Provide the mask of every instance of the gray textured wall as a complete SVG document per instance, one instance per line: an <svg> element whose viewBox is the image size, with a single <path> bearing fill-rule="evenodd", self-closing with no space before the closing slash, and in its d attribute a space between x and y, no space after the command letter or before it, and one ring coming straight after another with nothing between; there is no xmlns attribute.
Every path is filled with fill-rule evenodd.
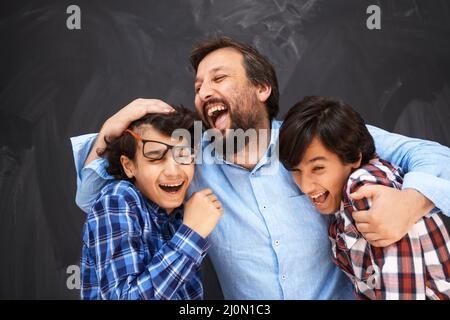
<svg viewBox="0 0 450 320"><path fill-rule="evenodd" d="M372 124L403 134L435 140L450 146L450 2L443 0L387 0L383 1L347 0L334 1L308 0L287 1L283 0L173 1L9 1L0 5L0 251L0 298L78 298L78 290L68 290L66 269L69 265L78 264L84 215L74 204L75 176L69 137L98 130L105 119L135 97L156 97L171 102L193 106L193 75L188 66L188 52L196 41L212 34L224 34L251 43L272 60L278 72L281 90L281 117L291 105L305 95L316 94L342 97L350 102ZM382 7L382 30L366 29L366 9L371 3ZM81 30L67 30L66 25L66 9L71 3L81 7ZM221 294L209 265L205 268L207 298L218 298Z"/></svg>

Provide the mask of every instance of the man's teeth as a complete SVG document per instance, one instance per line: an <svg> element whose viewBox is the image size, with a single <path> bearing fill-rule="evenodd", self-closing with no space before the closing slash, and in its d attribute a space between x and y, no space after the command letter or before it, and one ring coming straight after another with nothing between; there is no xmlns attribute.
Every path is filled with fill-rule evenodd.
<svg viewBox="0 0 450 320"><path fill-rule="evenodd" d="M226 107L222 105L218 105L220 106L214 106L208 109L208 116L211 117L215 112L219 112L220 111L226 110Z"/></svg>

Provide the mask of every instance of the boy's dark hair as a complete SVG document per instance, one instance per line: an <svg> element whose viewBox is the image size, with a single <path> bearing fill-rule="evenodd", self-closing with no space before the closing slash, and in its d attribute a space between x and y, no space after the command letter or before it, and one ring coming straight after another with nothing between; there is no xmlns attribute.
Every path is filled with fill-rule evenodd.
<svg viewBox="0 0 450 320"><path fill-rule="evenodd" d="M363 119L351 106L340 100L336 100L315 96L310 96L305 98L290 109L285 118L280 130L279 141L279 154L280 160L287 170L291 170L298 165L303 157L306 150L316 135L326 148L337 155L343 163L352 163L358 161L360 152L362 156L361 165L368 163L375 153L375 148L374 141L365 124Z"/></svg>
<svg viewBox="0 0 450 320"><path fill-rule="evenodd" d="M199 119L197 113L190 110L182 106L171 105L175 111L168 113L150 113L139 119L131 123L128 129L139 134L139 128L143 125L150 125L156 129L161 133L170 137L176 129L185 129L189 131L191 135L191 145L194 146L193 142L194 138L194 122ZM106 148L98 153L101 156L106 158L109 165L106 170L108 174L112 175L117 179L132 181L135 179L129 179L123 169L120 160L121 154L126 156L130 159L134 161L137 149L137 141L131 134L125 133L119 137L110 141L105 138Z"/></svg>
<svg viewBox="0 0 450 320"><path fill-rule="evenodd" d="M251 46L227 37L214 37L199 43L197 45L192 51L190 57L190 62L196 73L201 61L210 53L222 48L233 48L240 52L243 56L243 62L247 77L252 85L267 85L271 86L271 94L266 102L269 119L270 121L278 114L279 108L279 93L278 82L275 70L267 58L260 54L256 49Z"/></svg>

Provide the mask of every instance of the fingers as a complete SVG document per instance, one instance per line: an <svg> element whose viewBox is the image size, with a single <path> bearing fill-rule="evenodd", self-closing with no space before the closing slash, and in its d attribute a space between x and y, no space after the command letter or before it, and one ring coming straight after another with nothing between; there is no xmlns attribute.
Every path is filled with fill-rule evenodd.
<svg viewBox="0 0 450 320"><path fill-rule="evenodd" d="M205 188L207 189L204 189L197 192L200 193L206 196L212 195L213 193L211 189L209 188Z"/></svg>
<svg viewBox="0 0 450 320"><path fill-rule="evenodd" d="M371 246L376 247L386 247L391 245L396 242L396 240L392 238L389 239L385 238L379 234L374 232L370 232L368 233L362 233L363 237L368 241Z"/></svg>
<svg viewBox="0 0 450 320"><path fill-rule="evenodd" d="M218 208L219 213L222 215L224 212L223 208L220 202L221 201L218 201L214 202L214 203L216 207L217 210Z"/></svg>
<svg viewBox="0 0 450 320"><path fill-rule="evenodd" d="M352 216L356 223L358 224L365 223L371 223L372 221L371 216L367 210L360 210L362 211L357 211L352 213Z"/></svg>
<svg viewBox="0 0 450 320"><path fill-rule="evenodd" d="M220 210L222 214L223 212L222 205L221 203L214 194L212 194L208 196L210 200L215 207Z"/></svg>
<svg viewBox="0 0 450 320"><path fill-rule="evenodd" d="M374 242L382 240L379 234L375 233L362 233L362 234L367 241L372 244Z"/></svg>
<svg viewBox="0 0 450 320"><path fill-rule="evenodd" d="M169 105L161 100L157 99L146 99L140 98L135 100L130 104L130 105L142 107L142 111L144 111L147 113L151 113L170 112L175 110Z"/></svg>
<svg viewBox="0 0 450 320"><path fill-rule="evenodd" d="M221 202L218 199L210 188L207 188L200 191L198 192L200 193L207 197L218 210L219 208L220 213L223 213L223 210Z"/></svg>
<svg viewBox="0 0 450 320"><path fill-rule="evenodd" d="M367 223L356 223L356 227L360 233L366 233L375 232L371 226L371 224Z"/></svg>
<svg viewBox="0 0 450 320"><path fill-rule="evenodd" d="M354 200L359 200L365 198L372 198L378 193L379 189L380 186L376 185L364 185L355 192L349 195Z"/></svg>
<svg viewBox="0 0 450 320"><path fill-rule="evenodd" d="M144 106L146 110L146 113L166 113L174 111L174 110L171 106L164 102L160 100L152 99L145 99Z"/></svg>
<svg viewBox="0 0 450 320"><path fill-rule="evenodd" d="M154 99L144 99L140 98L133 101L121 110L121 115L130 123L144 116L149 113L165 113L175 111L172 107L166 103L160 100Z"/></svg>
<svg viewBox="0 0 450 320"><path fill-rule="evenodd" d="M171 106L160 100L154 99L136 99L124 107L115 114L107 120L102 128L103 134L108 137L114 138L120 136L123 132L130 124L132 122L139 119L148 113L161 113L170 112L174 110Z"/></svg>
<svg viewBox="0 0 450 320"><path fill-rule="evenodd" d="M211 202L217 202L218 201L217 197L213 194L209 194L211 195L208 195L208 199L209 198Z"/></svg>

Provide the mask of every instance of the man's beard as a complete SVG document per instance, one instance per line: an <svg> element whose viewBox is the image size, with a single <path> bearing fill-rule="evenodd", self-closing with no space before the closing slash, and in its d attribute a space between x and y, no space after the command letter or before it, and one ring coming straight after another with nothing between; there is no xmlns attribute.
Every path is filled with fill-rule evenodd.
<svg viewBox="0 0 450 320"><path fill-rule="evenodd" d="M249 90L232 97L232 104L226 100L219 98L214 98L207 102L208 104L215 103L221 103L227 108L230 121L230 128L221 131L221 139L214 142L222 145L222 148L217 148L216 151L221 150L223 153L227 151L227 144L230 144L233 148L233 153L235 154L243 150L249 143L247 137L244 144L238 142L237 136L232 133L240 128L244 133L251 128L255 130L263 124L264 118L267 116L259 101L254 93ZM207 124L209 127L209 123L206 120Z"/></svg>

